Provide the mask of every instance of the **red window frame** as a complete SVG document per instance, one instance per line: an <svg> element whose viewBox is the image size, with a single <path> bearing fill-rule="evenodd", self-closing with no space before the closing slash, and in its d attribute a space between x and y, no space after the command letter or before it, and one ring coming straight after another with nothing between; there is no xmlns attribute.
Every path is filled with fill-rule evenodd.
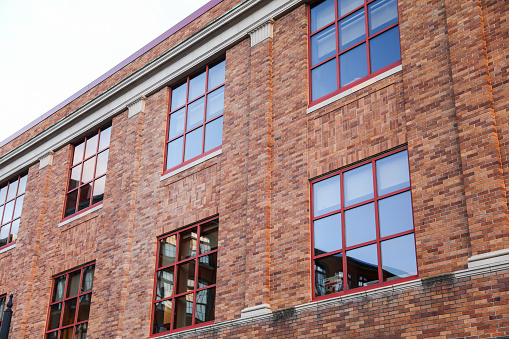
<svg viewBox="0 0 509 339"><path fill-rule="evenodd" d="M223 113L222 113L207 120L207 98L209 94L225 86L225 82L210 89L208 89L209 79L209 69L225 61L225 57L224 56L215 60L199 70L191 74L170 87L169 96L165 139L164 168L163 175L195 161L200 158L212 153L222 148L222 144L207 151L205 151L205 125L223 117ZM193 131L200 129L198 128L203 128L202 137L202 146L200 154L185 161L185 156L186 136ZM187 128L188 106L204 97L204 115L202 123L188 130ZM185 109L184 132L169 139L170 121L170 115L182 109L183 107ZM183 138L182 147L182 161L177 165L170 167L167 166L168 156L168 144L182 137ZM190 80L205 71L206 76L205 85L205 93L189 100L189 90ZM186 89L186 99L184 105L178 107L172 110L171 108L172 98L172 90L184 84L187 84Z"/></svg>
<svg viewBox="0 0 509 339"><path fill-rule="evenodd" d="M196 324L195 319L197 300L197 293L201 291L210 290L215 294L216 283L203 287L199 287L200 271L199 259L205 257L215 254L217 261L218 248L205 252L201 253L200 245L200 241L196 240L196 251L194 255L184 259L180 259L180 254L181 235L195 228L197 231L196 239L201 239L202 232L202 228L206 227L215 222L217 223L217 231L219 228L219 218L216 217L194 224L172 233L162 236L157 239L158 243L156 256L156 260L154 280L154 291L152 303L150 337L156 337L166 334L213 324L214 320ZM175 299L187 295L193 295L192 325L183 327L175 328ZM162 332L154 333L155 314L156 304L166 301L172 301L171 316L171 330ZM194 289L179 293L177 293L178 288L179 274L177 267L182 264L195 260L194 277ZM173 267L173 282L171 296L157 299L157 280L158 272ZM176 235L175 260L172 264L162 266L159 262L160 260L160 253L162 240ZM217 274L217 264L214 273Z"/></svg>
<svg viewBox="0 0 509 339"><path fill-rule="evenodd" d="M45 335L46 339L51 338L52 335L56 333L58 338L65 339L63 331L70 329L73 331L71 338L75 338L77 327L83 325L88 329L89 317L89 313L87 319L78 322L78 318L80 310L80 299L83 297L89 296L89 308L88 312L90 311L91 299L93 291L93 282L95 271L95 263L90 263L60 274L56 275L52 278L51 297L50 295L47 317L47 321ZM80 272L78 290L77 294L70 296L68 294L68 284L70 280L70 276L77 272ZM74 312L74 321L70 324L64 325L63 322L68 302L72 301L74 298L76 301ZM51 307L59 304L61 304L58 327L50 329L49 328L51 324ZM58 278L65 277L64 289L63 292L62 299L56 301L52 301L55 296L55 284ZM91 267L92 271L92 282L89 290L82 292L82 287L84 275L84 270Z"/></svg>
<svg viewBox="0 0 509 339"><path fill-rule="evenodd" d="M311 247L311 282L313 287L312 294L312 300L318 300L325 299L339 295L349 294L393 284L416 279L418 274L386 281L384 281L383 276L381 249L381 243L388 240L397 238L415 233L415 224L413 221L413 210L412 213L412 221L414 226L409 230L381 237L380 230L378 201L406 192L410 192L410 199L412 202L411 191L411 181L408 187L396 190L392 192L378 196L377 190L376 161L407 150L407 147L402 147L366 160L352 166L347 167L324 176L310 181ZM347 282L348 276L347 251L369 246L375 244L377 245L378 275L378 282L368 286L358 287L350 289ZM376 239L364 242L350 246L346 246L345 217L344 212L370 203L374 203L376 232ZM364 200L349 206L345 207L343 177L344 173L370 163L372 164L373 184L373 198ZM342 254L342 261L343 277L341 277L343 291L319 296L315 295L316 280L315 273L315 260L323 258L331 257L338 254ZM339 213L341 214L341 249L316 255L314 243L315 239L314 234L314 222ZM340 186L341 208L315 217L314 214L313 184L336 176L340 176ZM418 273L418 267L416 263L416 268Z"/></svg>
<svg viewBox="0 0 509 339"><path fill-rule="evenodd" d="M338 18L338 0L334 0L335 6L335 19L330 23L311 33L311 8L324 2L326 0L320 0L314 2L309 5L308 16L308 43L309 49L308 53L309 85L309 89L310 107L328 99L359 84L391 69L402 64L401 59L375 72L371 72L370 52L369 41L378 36L395 27L399 27L399 9L398 12L398 18L397 22L369 36L368 5L378 0L364 0L364 4L354 9L342 16ZM366 42L367 64L368 75L362 78L352 82L342 87L340 81L340 69L339 60L340 56L363 44ZM354 13L364 7L365 21L365 38L361 41L341 51L339 47L339 35L338 22ZM336 59L337 83L338 89L313 101L312 98L312 70L334 59ZM335 27L335 33L336 51L335 55L312 66L311 53L311 40L312 36L316 35L334 25ZM400 43L400 37L397 42Z"/></svg>
<svg viewBox="0 0 509 339"><path fill-rule="evenodd" d="M17 235L12 235L13 227L12 228L13 223L17 223L19 227L24 199L24 197L28 175L27 173L23 173L1 185L0 192L2 192L6 188L4 200L0 202L0 229L9 227L7 238L7 244L0 246L0 249L16 243ZM6 215L6 206L11 203L13 203L12 211L10 216ZM9 197L10 192L12 189L16 189L14 196ZM17 207L20 207L19 214L16 217L16 211ZM16 187L11 187L12 183L16 183ZM0 193L0 199L1 199L4 193ZM17 206L21 201L21 206Z"/></svg>
<svg viewBox="0 0 509 339"><path fill-rule="evenodd" d="M103 198L102 196L99 201L94 203L94 190L97 182L102 179L106 180L107 170L107 166L109 155L109 148L111 136L111 124L107 124L78 142L74 144L72 154L70 159L66 191L62 214L62 221L69 219L94 207L102 204ZM88 161L95 158L94 163L92 179L85 182L82 181L84 164ZM90 192L90 196L88 199L88 206L84 208L80 209L80 195L83 189L87 188ZM106 159L106 168L104 173L97 174L97 170L98 164L97 160L100 155L107 154ZM97 145L94 153L86 156L86 152L87 142L97 136ZM72 177L73 169L77 169L80 165L81 167L79 175L79 180L76 187L71 187L72 183ZM76 194L76 201L74 204L74 213L67 214L69 200L71 195ZM78 161L75 162L76 149L83 145L83 153ZM106 138L106 136L108 141L106 146L101 148L101 137ZM104 186L103 188L102 195L104 194ZM101 132L105 132L103 136Z"/></svg>

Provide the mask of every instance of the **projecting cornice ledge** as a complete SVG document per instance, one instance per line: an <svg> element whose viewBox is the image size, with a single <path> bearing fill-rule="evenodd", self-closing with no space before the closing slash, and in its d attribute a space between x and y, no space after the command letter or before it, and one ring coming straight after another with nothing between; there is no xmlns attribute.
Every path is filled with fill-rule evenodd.
<svg viewBox="0 0 509 339"><path fill-rule="evenodd" d="M41 157L51 151L55 151L69 143L81 137L101 124L110 120L116 115L128 109L130 117L143 110L143 106L137 106L137 101L143 96L148 96L223 53L231 46L243 40L258 29L269 23L272 18L278 18L305 2L301 0L246 0L207 25L134 73L122 80L76 110L19 146L0 157L0 182L34 163Z"/></svg>
<svg viewBox="0 0 509 339"><path fill-rule="evenodd" d="M273 37L273 27L275 22L273 19L269 19L268 21L263 23L259 26L253 30L249 32L249 34L251 38L251 47L252 47L270 38L271 40Z"/></svg>

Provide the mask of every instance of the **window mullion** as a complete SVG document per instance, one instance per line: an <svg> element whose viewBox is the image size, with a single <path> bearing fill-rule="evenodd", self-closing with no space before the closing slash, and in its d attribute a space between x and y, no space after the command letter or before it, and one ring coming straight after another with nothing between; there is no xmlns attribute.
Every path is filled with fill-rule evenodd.
<svg viewBox="0 0 509 339"><path fill-rule="evenodd" d="M347 269L346 246L346 227L345 223L344 202L344 186L343 188L344 180L344 176L342 171L339 175L340 175L340 190L341 212L341 223L342 245L342 249L343 257L342 255L343 269L343 291L346 291L348 288L348 273Z"/></svg>
<svg viewBox="0 0 509 339"><path fill-rule="evenodd" d="M377 248L378 271L379 280L379 284L383 282L383 274L381 256L381 244L380 237L381 239L380 230L378 203L377 181L376 174L376 161L372 159L372 164L374 193L374 197L375 219L376 230Z"/></svg>
<svg viewBox="0 0 509 339"><path fill-rule="evenodd" d="M369 38L368 40L369 32L369 21L368 16L369 18L368 11L367 2L366 0L364 1L365 21L365 30L366 42L367 62L367 74L370 75L371 73L370 50L369 45Z"/></svg>

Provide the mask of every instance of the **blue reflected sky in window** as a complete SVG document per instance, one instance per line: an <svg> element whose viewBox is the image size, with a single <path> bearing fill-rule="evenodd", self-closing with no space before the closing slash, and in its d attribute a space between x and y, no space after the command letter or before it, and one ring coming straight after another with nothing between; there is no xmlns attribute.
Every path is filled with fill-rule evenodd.
<svg viewBox="0 0 509 339"><path fill-rule="evenodd" d="M368 75L367 64L367 55L366 44L364 43L340 55L340 82L341 88Z"/></svg>
<svg viewBox="0 0 509 339"><path fill-rule="evenodd" d="M376 239L376 233L375 216L374 203L370 203L345 211L345 224L346 242L346 246L352 246Z"/></svg>
<svg viewBox="0 0 509 339"><path fill-rule="evenodd" d="M312 99L313 101L322 97L337 90L337 75L336 58L323 64L316 68L311 71L312 81Z"/></svg>
<svg viewBox="0 0 509 339"><path fill-rule="evenodd" d="M377 192L379 197L380 196L411 186L410 185L408 159L408 154L406 150L376 161Z"/></svg>
<svg viewBox="0 0 509 339"><path fill-rule="evenodd" d="M342 248L341 216L341 214L339 213L314 221L313 226L314 224L314 241L315 255L319 255L330 252L338 250Z"/></svg>
<svg viewBox="0 0 509 339"><path fill-rule="evenodd" d="M384 272L384 280L389 280L406 277L417 274L416 256L414 234L410 234L408 235L388 240L381 243L382 268Z"/></svg>
<svg viewBox="0 0 509 339"><path fill-rule="evenodd" d="M313 208L315 217L321 215L340 209L341 205L340 186L340 175L329 178L318 182L313 184Z"/></svg>
<svg viewBox="0 0 509 339"><path fill-rule="evenodd" d="M311 8L310 16L311 22L311 33L312 33L321 28L334 21L335 15L335 7L334 0L327 0Z"/></svg>
<svg viewBox="0 0 509 339"><path fill-rule="evenodd" d="M311 54L312 66L313 66L329 58L334 56L336 53L335 26L333 25L329 27L311 37Z"/></svg>
<svg viewBox="0 0 509 339"><path fill-rule="evenodd" d="M398 22L397 4L397 0L378 0L368 5L369 34L370 36Z"/></svg>
<svg viewBox="0 0 509 339"><path fill-rule="evenodd" d="M345 171L344 178L344 192L345 206L350 206L361 202L367 200L371 199L374 197L372 164L370 163L346 172Z"/></svg>
<svg viewBox="0 0 509 339"><path fill-rule="evenodd" d="M370 54L371 72L375 72L400 60L401 60L400 46L399 37L399 27L395 27L375 37L370 40Z"/></svg>
<svg viewBox="0 0 509 339"><path fill-rule="evenodd" d="M384 237L413 229L413 219L411 199L411 193L408 191L380 200L378 203L379 208L378 210L379 214L380 236Z"/></svg>
<svg viewBox="0 0 509 339"><path fill-rule="evenodd" d="M360 42L366 38L365 31L365 22L364 9L358 11L339 21L339 47L340 51L346 50L348 48Z"/></svg>

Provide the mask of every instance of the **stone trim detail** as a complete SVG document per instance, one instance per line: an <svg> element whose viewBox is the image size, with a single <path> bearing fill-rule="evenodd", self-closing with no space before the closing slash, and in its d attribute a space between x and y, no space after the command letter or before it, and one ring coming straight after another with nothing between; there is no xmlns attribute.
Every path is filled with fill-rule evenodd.
<svg viewBox="0 0 509 339"><path fill-rule="evenodd" d="M491 266L504 263L509 263L509 249L505 249L473 256L468 259L468 268L477 268Z"/></svg>
<svg viewBox="0 0 509 339"><path fill-rule="evenodd" d="M273 27L275 22L273 19L269 19L269 20L263 23L259 26L257 27L253 30L249 32L249 34L251 38L251 47L252 47L266 40L266 39L273 38Z"/></svg>
<svg viewBox="0 0 509 339"><path fill-rule="evenodd" d="M61 227L66 225L89 214L98 210L102 208L103 204L101 202L101 204L77 215L62 222L58 224L58 227Z"/></svg>
<svg viewBox="0 0 509 339"><path fill-rule="evenodd" d="M54 151L50 151L48 152L39 158L39 170L43 169L44 168L53 164Z"/></svg>
<svg viewBox="0 0 509 339"><path fill-rule="evenodd" d="M128 104L127 103L128 113L128 118L130 118L136 115L145 111L146 99L146 98L143 94L142 96L132 102Z"/></svg>
<svg viewBox="0 0 509 339"><path fill-rule="evenodd" d="M268 304L260 304L262 305L251 306L253 307L248 307L242 310L241 311L241 318L248 318L256 316L269 314L272 313L271 306Z"/></svg>
<svg viewBox="0 0 509 339"><path fill-rule="evenodd" d="M10 243L12 244L8 246L3 248L3 249L0 250L0 254L6 252L15 248L16 247L16 243L12 243L14 244Z"/></svg>

